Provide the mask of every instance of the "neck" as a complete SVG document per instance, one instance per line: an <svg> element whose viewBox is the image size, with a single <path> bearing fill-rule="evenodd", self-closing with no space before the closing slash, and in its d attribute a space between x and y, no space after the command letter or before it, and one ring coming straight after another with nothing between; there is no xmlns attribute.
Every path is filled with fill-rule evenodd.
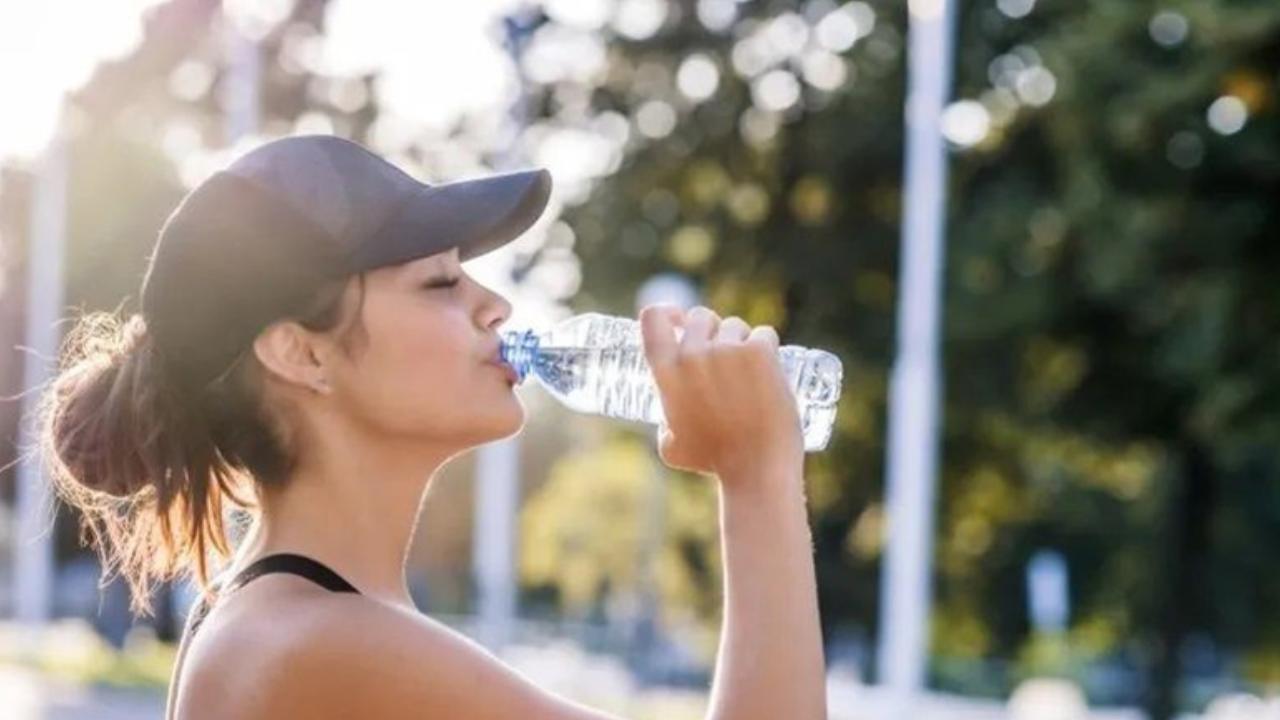
<svg viewBox="0 0 1280 720"><path fill-rule="evenodd" d="M330 567L368 597L413 610L415 606L406 583L405 567L423 498L429 483L451 453L424 451L420 441L413 449L378 446L355 447L350 443L329 444L295 471L279 489L270 490L261 499L261 509L246 537L240 544L227 576L233 575L255 560L269 554L288 552L306 555Z"/></svg>

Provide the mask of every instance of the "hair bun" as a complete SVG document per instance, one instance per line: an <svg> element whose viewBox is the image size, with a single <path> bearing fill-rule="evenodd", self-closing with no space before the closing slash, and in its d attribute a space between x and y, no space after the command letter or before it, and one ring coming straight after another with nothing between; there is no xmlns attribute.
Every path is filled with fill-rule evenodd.
<svg viewBox="0 0 1280 720"><path fill-rule="evenodd" d="M64 340L61 371L53 382L42 409L49 445L45 451L55 465L54 479L63 491L74 485L119 498L133 496L151 484L154 467L142 459L148 455L145 447L164 426L153 385L151 346L144 319L137 312L123 321L111 313L96 312L83 316Z"/></svg>

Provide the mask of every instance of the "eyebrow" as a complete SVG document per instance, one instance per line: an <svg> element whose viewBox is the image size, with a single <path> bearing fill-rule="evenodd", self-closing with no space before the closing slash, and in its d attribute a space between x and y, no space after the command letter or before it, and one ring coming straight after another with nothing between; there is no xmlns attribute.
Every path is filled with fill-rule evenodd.
<svg viewBox="0 0 1280 720"><path fill-rule="evenodd" d="M437 254L412 260L404 264L400 269L402 271L407 271L416 273L421 268L428 272L448 272L453 267L441 255Z"/></svg>

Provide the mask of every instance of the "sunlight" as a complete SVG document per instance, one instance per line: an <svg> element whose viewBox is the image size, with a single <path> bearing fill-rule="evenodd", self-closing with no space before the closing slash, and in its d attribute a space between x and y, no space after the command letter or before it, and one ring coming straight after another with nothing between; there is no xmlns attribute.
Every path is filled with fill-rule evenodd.
<svg viewBox="0 0 1280 720"><path fill-rule="evenodd" d="M0 114L0 158L11 156L32 157L38 154L49 138L58 114L58 104L64 93L77 89L90 77L97 63L123 55L133 48L141 38L143 12L162 0L114 0L110 2L96 2L89 0L46 0L42 2L0 2L0 48L4 48L6 62L0 64L0 97L4 99L5 112Z"/></svg>

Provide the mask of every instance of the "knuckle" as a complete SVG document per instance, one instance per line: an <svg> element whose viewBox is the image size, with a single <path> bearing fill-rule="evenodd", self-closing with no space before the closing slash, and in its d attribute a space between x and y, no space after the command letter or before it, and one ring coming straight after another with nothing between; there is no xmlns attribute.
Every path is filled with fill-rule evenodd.
<svg viewBox="0 0 1280 720"><path fill-rule="evenodd" d="M721 358L726 356L732 354L734 345L721 338L719 338L707 346L706 350L706 354L713 358Z"/></svg>

